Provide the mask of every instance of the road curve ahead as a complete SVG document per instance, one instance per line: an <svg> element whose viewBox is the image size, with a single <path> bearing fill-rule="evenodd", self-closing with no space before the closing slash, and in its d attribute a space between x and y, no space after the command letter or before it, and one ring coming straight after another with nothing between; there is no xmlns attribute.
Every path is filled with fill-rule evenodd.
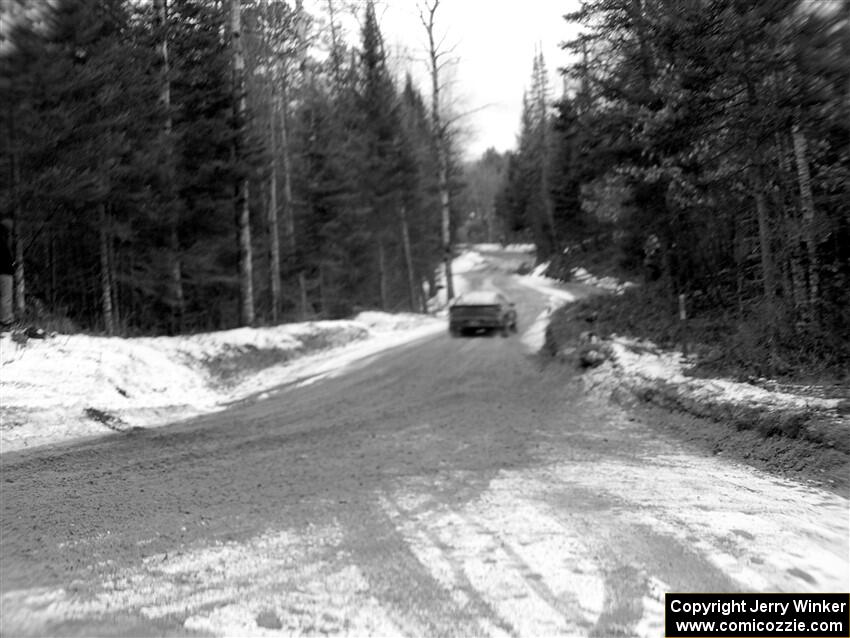
<svg viewBox="0 0 850 638"><path fill-rule="evenodd" d="M664 438L634 416L585 394L572 369L534 358L517 335L452 339L448 332L377 355L311 384L280 388L220 413L155 430L0 456L0 632L4 635L99 635L660 636L664 591L848 591L848 500L711 457ZM498 285L518 301L522 332L547 306L547 297L492 265L466 276L469 287Z"/></svg>

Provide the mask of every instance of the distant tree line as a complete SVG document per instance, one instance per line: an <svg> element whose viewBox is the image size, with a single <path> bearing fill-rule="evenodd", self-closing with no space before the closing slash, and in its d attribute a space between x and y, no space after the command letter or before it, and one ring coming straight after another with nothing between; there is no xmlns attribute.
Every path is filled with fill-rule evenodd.
<svg viewBox="0 0 850 638"><path fill-rule="evenodd" d="M434 115L410 77L393 76L372 1L361 4L359 45L352 45L341 28L342 8L327 0L324 15L311 15L298 0L62 0L51 4L18 0L4 4L5 38L0 42L2 154L0 158L0 212L13 219L17 318L62 320L69 326L118 334L176 332L348 315L359 308L422 310L435 267L443 258L440 185L442 160L435 144ZM448 151L443 169L455 176L455 153Z"/></svg>
<svg viewBox="0 0 850 638"><path fill-rule="evenodd" d="M806 352L807 357L846 367L850 356L850 5L844 2L705 0L589 0L565 19L584 28L580 36L565 45L577 62L565 71L566 94L556 102L548 99L542 55L535 56L531 85L526 95L517 151L508 155L504 183L494 204L499 220L510 233L533 237L541 259L569 260L563 249L597 236L618 247L621 266L646 275L646 294L667 300L672 313L683 294L690 313L726 317L717 325L728 333L747 331L781 370L783 352Z"/></svg>

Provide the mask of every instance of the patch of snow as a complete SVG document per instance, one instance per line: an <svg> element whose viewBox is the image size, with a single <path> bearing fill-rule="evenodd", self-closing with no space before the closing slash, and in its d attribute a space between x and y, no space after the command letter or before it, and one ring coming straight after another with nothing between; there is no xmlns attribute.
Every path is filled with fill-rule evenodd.
<svg viewBox="0 0 850 638"><path fill-rule="evenodd" d="M227 404L284 383L337 374L358 359L444 330L444 322L424 315L365 312L352 321L319 321L264 328L246 328L185 336L123 339L81 335L59 335L19 343L7 333L0 337L0 452L10 452L18 449L140 427L153 427L224 408ZM213 368L244 356L262 356L261 369L234 379L230 386L223 386Z"/></svg>
<svg viewBox="0 0 850 638"><path fill-rule="evenodd" d="M550 320L551 314L560 304L552 301L537 317L529 328L524 331L521 337L521 341L526 351L533 354L538 352L543 348L545 341L545 334Z"/></svg>
<svg viewBox="0 0 850 638"><path fill-rule="evenodd" d="M538 291L548 296L550 301L549 308L550 312L564 304L575 301L578 297L573 293L563 288L561 283L554 279L525 276L517 278L518 282L527 287Z"/></svg>
<svg viewBox="0 0 850 638"><path fill-rule="evenodd" d="M410 324L407 328L391 329L372 329L368 338L352 342L344 346L312 354L294 361L268 367L242 379L240 383L229 391L232 400L255 395L259 389L266 388L270 389L283 384L309 385L324 379L335 378L351 370L368 364L373 357L384 351L445 332L445 320L435 317L420 315L418 325ZM391 318L379 322L385 326L392 323Z"/></svg>
<svg viewBox="0 0 850 638"><path fill-rule="evenodd" d="M497 243L481 243L471 245L474 251L494 251L517 252L532 253L536 252L536 246L533 244L521 244L517 243L504 245Z"/></svg>
<svg viewBox="0 0 850 638"><path fill-rule="evenodd" d="M628 565L635 571L634 580L645 584L640 618L628 634L644 637L662 635L664 614L663 594L701 578L697 574L669 574L666 551L694 553L690 560L727 575L744 591L844 591L848 585L847 521L838 514L848 506L845 498L705 457L695 457L674 447L664 447L661 454L653 450L650 458L572 458L528 468L498 471L478 497L455 505L427 500L427 488L411 480L381 504L422 566L447 590L471 589L519 635L586 635L601 618L610 589L611 565ZM561 501L578 504L564 510ZM799 572L810 576L812 581L800 580Z"/></svg>
<svg viewBox="0 0 850 638"><path fill-rule="evenodd" d="M598 278L582 267L578 267L571 270L571 281L588 285L620 294L625 290L636 285L634 282L626 281L621 281L613 277L607 276ZM550 262L544 262L537 265L528 276L529 279L546 282L551 285L559 282L559 280L546 276L545 273L550 266Z"/></svg>
<svg viewBox="0 0 850 638"><path fill-rule="evenodd" d="M505 249L501 244L495 243L479 243L471 245L473 250L478 251L500 251Z"/></svg>
<svg viewBox="0 0 850 638"><path fill-rule="evenodd" d="M523 285L546 295L548 299L546 307L538 316L533 323L522 335L522 341L526 349L532 352L537 352L544 346L545 334L552 313L560 307L577 299L575 294L563 288L563 283L553 278L548 277L544 274L549 265L549 261L536 265L530 274L518 277L517 281Z"/></svg>
<svg viewBox="0 0 850 638"><path fill-rule="evenodd" d="M472 590L501 621L501 628L510 627L512 634L523 636L586 635L586 627L591 626L602 612L605 600L604 573L592 560L585 534L564 525L540 497L528 499L529 487L538 487L539 483L515 472L500 472L480 497L455 509L444 504L412 514L401 506L404 494L382 501L384 509L421 565L448 590ZM486 634L492 636L496 626L485 626Z"/></svg>
<svg viewBox="0 0 850 638"><path fill-rule="evenodd" d="M599 278L593 275L582 267L571 269L571 276L573 280L582 283L595 286L602 289L611 291L619 294L625 290L636 285L634 282L626 281L621 281L613 277L607 276Z"/></svg>
<svg viewBox="0 0 850 638"><path fill-rule="evenodd" d="M534 267L530 275L532 277L538 278L549 279L544 275L549 266L551 262L543 262Z"/></svg>
<svg viewBox="0 0 850 638"><path fill-rule="evenodd" d="M847 509L848 499L828 492L720 462L713 457L699 457L671 450L668 454L657 455L655 464L615 461L596 461L593 473L579 467L561 466L557 470L558 479L596 491L608 491L611 498L622 499L631 504L621 515L621 525L649 529L696 551L747 590L804 591L846 591L850 571L847 550L847 519L835 514ZM802 580L793 573L795 568L811 576L812 581Z"/></svg>
<svg viewBox="0 0 850 638"><path fill-rule="evenodd" d="M382 332L416 329L431 322L423 321L423 315L414 313L402 313L392 314L384 312L374 311L365 311L358 314L354 319L355 322L364 325L372 332Z"/></svg>
<svg viewBox="0 0 850 638"><path fill-rule="evenodd" d="M613 366L603 366L592 374L599 377L619 373L639 381L661 381L679 386L679 391L699 400L780 408L809 408L834 409L842 400L801 396L793 394L768 390L748 384L720 378L693 378L685 375L690 364L680 351L661 351L651 343L615 336L610 341L613 362Z"/></svg>
<svg viewBox="0 0 850 638"><path fill-rule="evenodd" d="M453 275L458 274L463 274L480 268L488 262L478 251L468 250L452 260L452 269Z"/></svg>
<svg viewBox="0 0 850 638"><path fill-rule="evenodd" d="M613 387L619 384L622 376L637 383L659 381L677 386L677 392L698 401L788 409L810 408L823 409L834 409L842 400L811 397L757 387L750 384L720 378L700 379L686 376L687 369L691 365L680 351L662 351L650 343L615 336L610 342L613 364L604 365L590 373L593 385L607 384ZM544 275L550 263L546 262L536 266L530 274L519 279L521 283L550 296L550 305L558 306L576 299L568 292L558 289L559 281ZM638 284L629 281L622 282L612 277L598 278L581 266L571 270L573 281L619 293ZM542 344L541 334L545 334L548 313L544 312L537 320L529 337L529 345Z"/></svg>
<svg viewBox="0 0 850 638"><path fill-rule="evenodd" d="M116 613L138 614L153 621L180 615L185 618L183 625L186 630L207 635L236 636L268 636L339 635L392 636L404 633L389 618L369 589L369 582L357 566L329 560L322 548L339 546L344 535L339 527L309 526L306 532L270 531L242 542L195 543L176 552L149 556L105 580L100 589L85 598L63 588L5 591L0 600L11 626L32 628L35 621L39 624L37 633L48 635L50 626L70 619L81 619ZM23 618L36 605L40 613Z"/></svg>

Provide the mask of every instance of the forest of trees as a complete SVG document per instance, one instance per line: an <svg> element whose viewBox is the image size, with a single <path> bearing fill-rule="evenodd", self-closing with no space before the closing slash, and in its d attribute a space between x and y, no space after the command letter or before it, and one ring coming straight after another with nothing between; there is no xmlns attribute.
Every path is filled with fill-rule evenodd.
<svg viewBox="0 0 850 638"><path fill-rule="evenodd" d="M565 95L557 101L550 99L543 56L535 56L530 88L526 92L517 151L508 154L504 181L496 202L497 217L511 235L533 237L541 260L570 261L563 249L586 243L617 246L620 266L645 276L642 296L653 296L674 315L681 294L691 316L713 315L715 329L730 334L747 334L778 371L800 356L846 369L850 356L850 3L845 1L745 0L588 0L565 20L580 26L580 36L565 45L577 62L564 71Z"/></svg>
<svg viewBox="0 0 850 638"><path fill-rule="evenodd" d="M310 14L299 0L64 0L52 3L17 0L5 4L0 55L3 94L0 210L13 221L16 314L19 319L52 321L54 326L117 334L170 333L345 316L360 308L421 310L436 268L444 257L442 192L456 187L456 153L438 117L410 78L393 76L372 1L360 3L355 14L361 33L346 36L342 24L352 10L333 0L318 3L320 15Z"/></svg>
<svg viewBox="0 0 850 638"><path fill-rule="evenodd" d="M445 61L432 32L439 0L416 4L431 50L424 52L432 72L426 98L410 78L393 75L372 0L355 4L359 34L347 38L341 23L351 10L339 0L316 2L312 14L297 0L14 0L3 5L1 50L0 212L13 220L16 316L110 334L172 333L348 315L360 308L421 310L439 264L450 265L452 239L534 241L540 260L565 260L564 250L586 241L617 248L620 267L645 276L646 295L667 303L672 313L683 294L691 316L713 312L725 332L749 330L777 360L784 347L840 363L850 351L850 2L793 0L588 0L564 22L580 26L580 36L565 44L576 62L563 72L564 95L555 96L542 53L534 54L515 151L491 152L462 168L440 105L438 71Z"/></svg>

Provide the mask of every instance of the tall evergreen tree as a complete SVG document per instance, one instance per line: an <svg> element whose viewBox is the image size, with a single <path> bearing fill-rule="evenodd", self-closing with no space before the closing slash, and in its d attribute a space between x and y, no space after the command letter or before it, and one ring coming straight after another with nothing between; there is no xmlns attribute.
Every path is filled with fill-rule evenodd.
<svg viewBox="0 0 850 638"><path fill-rule="evenodd" d="M390 272L398 272L398 268L389 267L400 255L396 221L401 204L401 133L396 90L387 68L386 54L375 11L374 3L370 0L366 5L362 30L361 75L359 94L363 159L360 165L364 204L370 217L367 221L376 255L379 306L385 310L389 307Z"/></svg>

